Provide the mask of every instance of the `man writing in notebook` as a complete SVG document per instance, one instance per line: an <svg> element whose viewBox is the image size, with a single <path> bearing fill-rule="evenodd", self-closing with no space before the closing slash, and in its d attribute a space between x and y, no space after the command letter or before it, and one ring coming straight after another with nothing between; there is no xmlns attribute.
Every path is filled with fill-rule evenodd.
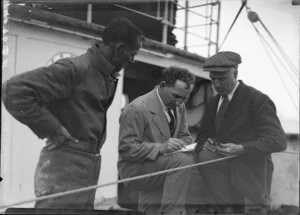
<svg viewBox="0 0 300 215"><path fill-rule="evenodd" d="M127 178L192 164L193 159L191 154L180 152L176 153L172 153L191 143L192 139L188 129L186 118L186 111L184 103L188 98L194 86L195 77L185 69L175 67L171 67L164 70L163 75L163 79L158 87L157 85L151 92L139 97L126 106L120 118L119 153L119 160L118 164L119 174L121 178ZM184 169L184 170L167 173L130 182L125 185L139 191L139 209L147 214L159 214L159 213L176 215L177 214L186 214L185 206L191 173L191 169Z"/></svg>

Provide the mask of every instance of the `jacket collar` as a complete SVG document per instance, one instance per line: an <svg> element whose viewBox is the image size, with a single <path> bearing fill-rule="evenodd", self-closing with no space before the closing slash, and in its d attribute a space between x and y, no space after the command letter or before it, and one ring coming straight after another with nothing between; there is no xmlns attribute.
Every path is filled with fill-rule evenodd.
<svg viewBox="0 0 300 215"><path fill-rule="evenodd" d="M230 102L233 98L238 97L240 96L235 94L240 94L239 90L240 91L243 91L246 85L242 82L244 81L238 80L238 86L235 86L237 87L233 90L235 91L230 93L232 94L231 97ZM216 99L216 103L217 102L221 99L221 95L219 94L217 94L214 98Z"/></svg>
<svg viewBox="0 0 300 215"><path fill-rule="evenodd" d="M97 43L94 43L91 48L88 49L87 53L91 58L92 62L97 69L103 74L107 76L111 75L114 76L115 70L114 72L115 67L105 58L102 52Z"/></svg>
<svg viewBox="0 0 300 215"><path fill-rule="evenodd" d="M158 84L153 90L149 92L149 97L150 97L148 101L148 106L151 112L154 113L158 113L158 112L163 110L162 104L160 102L157 94L157 90L159 86Z"/></svg>
<svg viewBox="0 0 300 215"><path fill-rule="evenodd" d="M233 93L232 101L237 100L243 99L242 98L242 97L244 90L246 87L246 85L242 82L244 81L239 80L239 84L235 91L234 95Z"/></svg>
<svg viewBox="0 0 300 215"><path fill-rule="evenodd" d="M247 100L247 96L245 96L245 89L248 87L243 82L239 80L239 84L240 83L235 92L232 99L229 104L228 108L224 115L224 119L228 117L231 117L235 115L239 110L243 104L243 102L246 98Z"/></svg>
<svg viewBox="0 0 300 215"><path fill-rule="evenodd" d="M163 136L164 136L166 140L170 138L171 135L170 132L167 119L163 110L162 104L160 102L157 93L156 89L157 91L158 86L157 86L150 92L149 92L147 100L147 105L149 109L149 110L153 115L153 121L158 128L162 135Z"/></svg>

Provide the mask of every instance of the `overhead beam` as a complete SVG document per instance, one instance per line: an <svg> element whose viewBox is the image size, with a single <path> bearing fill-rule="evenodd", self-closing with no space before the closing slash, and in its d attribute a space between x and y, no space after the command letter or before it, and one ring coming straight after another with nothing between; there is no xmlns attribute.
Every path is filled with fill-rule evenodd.
<svg viewBox="0 0 300 215"><path fill-rule="evenodd" d="M292 0L292 5L300 5L300 0Z"/></svg>
<svg viewBox="0 0 300 215"><path fill-rule="evenodd" d="M77 31L81 31L96 36L101 36L104 28L105 27L97 24L91 23L70 17L65 16L44 10L39 9L25 6L21 6L16 4L11 4L9 7L9 13L11 17L26 20L35 20L46 23L46 24L61 27L68 29L72 29ZM187 52L169 45L158 42L151 39L146 38L142 48L158 51L165 54L169 53L175 55L198 61L199 63L203 63L205 60L205 58L194 53Z"/></svg>

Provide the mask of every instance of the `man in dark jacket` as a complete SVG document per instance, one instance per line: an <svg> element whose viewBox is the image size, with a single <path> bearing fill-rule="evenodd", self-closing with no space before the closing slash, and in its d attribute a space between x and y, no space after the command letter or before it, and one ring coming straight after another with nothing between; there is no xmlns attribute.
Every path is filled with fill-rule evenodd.
<svg viewBox="0 0 300 215"><path fill-rule="evenodd" d="M271 182L273 170L273 165L270 154L273 152L278 152L286 149L286 143L285 134L276 113L276 107L270 98L266 95L242 82L237 80L238 70L238 66L241 62L241 57L237 53L229 52L219 52L205 61L204 66L204 70L209 71L211 80L214 87L218 94L210 100L206 107L202 123L196 139L198 143L196 150L199 154L199 161L205 161L218 158L224 156L235 155L239 156L229 160L207 165L200 168L207 186L210 190L211 205L221 205L220 210L224 210L228 206L239 205L242 207L235 207L240 213L243 208L245 196L254 203L266 205L270 191Z"/></svg>
<svg viewBox="0 0 300 215"><path fill-rule="evenodd" d="M18 120L26 125L41 139L47 138L46 146L42 149L34 178L35 194L38 197L97 184L100 170L101 159L99 152L106 138L106 113L114 97L117 81L118 72L129 63L133 63L134 58L141 46L143 35L140 29L124 18L116 18L105 27L102 36L103 42L94 44L85 54L74 58L61 59L48 67L40 68L15 76L3 84L2 89L3 102L8 111ZM35 208L62 208L85 209L94 207L95 189L82 193L36 202Z"/></svg>

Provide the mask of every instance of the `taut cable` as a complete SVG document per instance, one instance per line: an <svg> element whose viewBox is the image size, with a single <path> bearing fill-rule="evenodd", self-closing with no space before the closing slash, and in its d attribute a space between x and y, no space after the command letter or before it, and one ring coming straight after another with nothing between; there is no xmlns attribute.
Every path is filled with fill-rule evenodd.
<svg viewBox="0 0 300 215"><path fill-rule="evenodd" d="M211 160L194 164L184 166L165 170L147 174L133 177L102 184L98 185L89 186L77 189L62 192L44 196L36 198L25 200L6 205L4 205L0 206L0 209L3 209L8 208L14 206L21 205L27 203L39 201L58 197L69 195L86 191L99 188L108 186L121 183L128 182L141 179L158 175L175 171L183 170L184 169L191 168L204 165L222 161L237 157L237 155L231 155L233 156L229 156Z"/></svg>

